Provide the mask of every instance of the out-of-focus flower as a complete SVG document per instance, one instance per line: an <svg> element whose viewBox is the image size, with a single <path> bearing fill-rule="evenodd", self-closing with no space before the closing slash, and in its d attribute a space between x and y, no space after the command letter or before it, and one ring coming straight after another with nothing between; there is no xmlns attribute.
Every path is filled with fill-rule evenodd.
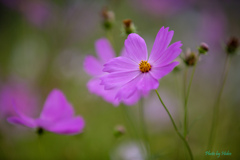
<svg viewBox="0 0 240 160"><path fill-rule="evenodd" d="M84 69L90 76L94 77L88 82L87 86L89 91L92 93L102 97L108 102L109 102L116 106L120 104L120 100L116 99L116 94L119 88L116 87L116 88L109 90L104 89L104 86L100 84L101 82L100 77L106 75L107 73L102 72L103 66L103 65L111 59L115 57L115 53L108 40L103 38L98 40L95 45L96 51L98 55L98 59L93 56L87 56L84 61ZM122 99L123 103L127 104L128 105L132 105L136 103L139 99L141 97L139 93L135 93L131 98ZM124 48L121 54L121 55L125 55L125 51Z"/></svg>
<svg viewBox="0 0 240 160"><path fill-rule="evenodd" d="M46 2L42 1L35 1L31 2L23 1L25 2L20 5L20 10L29 22L38 27L42 27L44 26L50 21L51 17L53 14L51 13L52 11L50 4Z"/></svg>
<svg viewBox="0 0 240 160"><path fill-rule="evenodd" d="M235 54L239 46L239 40L235 37L233 37L229 39L226 46L226 50L228 54Z"/></svg>
<svg viewBox="0 0 240 160"><path fill-rule="evenodd" d="M50 22L52 18L53 12L52 4L46 1L38 1L20 0L0 0L3 4L12 9L15 10L23 15L26 19L26 20L32 24L37 27L44 27L46 26L48 22Z"/></svg>
<svg viewBox="0 0 240 160"><path fill-rule="evenodd" d="M197 35L196 35L200 41L204 41L205 42L210 46L211 46L211 51L215 50L217 50L217 48L220 48L220 45L219 45L223 37L225 37L225 35L227 28L227 24L228 24L226 16L224 13L224 12L220 7L216 5L214 8L207 8L203 10L203 11L199 13L199 18L196 17L198 26L196 31Z"/></svg>
<svg viewBox="0 0 240 160"><path fill-rule="evenodd" d="M143 147L141 143L140 142L128 141L130 142L125 142L119 145L111 154L111 160L144 160L146 156L146 152L145 147L143 150Z"/></svg>
<svg viewBox="0 0 240 160"><path fill-rule="evenodd" d="M101 13L103 20L103 25L106 30L110 30L112 27L115 20L115 16L113 11L111 11L106 7L105 6L102 10L102 13Z"/></svg>
<svg viewBox="0 0 240 160"><path fill-rule="evenodd" d="M184 61L187 66L194 66L196 63L198 59L197 55L195 54L197 53L192 52L190 48L188 49L187 50L185 56Z"/></svg>
<svg viewBox="0 0 240 160"><path fill-rule="evenodd" d="M79 116L75 117L74 116L74 111L71 105L67 100L64 95L60 90L54 89L49 95L44 105L43 109L39 118L35 119L32 118L23 114L17 107L14 101L13 102L15 111L17 115L18 116L9 117L8 120L10 123L22 125L32 128L36 128L38 129L38 133L40 133L44 130L45 130L59 134L76 134L81 133L83 129L85 124L83 118Z"/></svg>
<svg viewBox="0 0 240 160"><path fill-rule="evenodd" d="M120 88L116 96L118 100L126 99L137 93L145 94L146 93L153 89L157 89L159 85L158 79L160 79L172 71L174 67L180 63L178 62L171 62L178 57L181 52L180 46L182 46L181 42L176 42L168 47L174 33L173 31L168 31L169 28L162 27L158 33L155 40L152 51L148 59L148 55L147 48L145 41L139 35L134 33L130 34L125 42L125 47L126 51L125 55L113 59L104 65L103 71L110 73L100 78L102 79L102 83L105 87L105 89L111 89L120 87Z"/></svg>
<svg viewBox="0 0 240 160"><path fill-rule="evenodd" d="M13 80L12 80L7 83L2 85L1 89L0 90L0 119L5 118L11 116L15 116L16 114L13 107L12 101L14 101L18 110L19 110L23 113L29 116L35 116L38 109L37 107L38 97L34 91L30 89L27 85L21 82L17 82Z"/></svg>
<svg viewBox="0 0 240 160"><path fill-rule="evenodd" d="M144 12L150 14L154 16L162 16L171 15L176 13L184 9L190 5L189 1L183 0L132 0L132 4L133 4L135 8L139 9Z"/></svg>
<svg viewBox="0 0 240 160"><path fill-rule="evenodd" d="M124 126L123 125L119 125L115 127L114 132L115 137L119 137L125 134L126 132L126 130Z"/></svg>

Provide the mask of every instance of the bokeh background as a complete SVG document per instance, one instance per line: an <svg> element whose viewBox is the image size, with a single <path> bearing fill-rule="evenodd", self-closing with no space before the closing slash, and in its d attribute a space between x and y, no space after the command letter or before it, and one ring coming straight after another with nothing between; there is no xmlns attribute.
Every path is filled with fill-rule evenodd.
<svg viewBox="0 0 240 160"><path fill-rule="evenodd" d="M111 0L107 1L67 0L0 0L0 148L0 159L19 160L37 159L102 160L110 159L117 160L142 160L145 152L140 145L141 141L136 134L140 134L139 111L139 105L127 107L122 104L118 108L106 102L101 98L89 93L86 84L90 78L83 70L83 60L86 55L96 55L94 44L96 40L107 36L102 23L101 9L106 6L115 13L115 20L111 34L116 53L120 53L126 37L122 31L122 20L130 18L136 27L137 33L145 39L150 53L157 32L163 26L168 27L175 32L172 42L182 41L183 55L189 47L195 52L202 41L206 42L210 48L208 54L203 56L198 64L192 86L189 102L189 121L190 131L188 140L193 152L195 159L206 159L207 146L209 137L213 107L219 87L226 57L225 48L226 42L230 36L240 36L240 1L236 0L141 0ZM73 105L77 115L82 115L87 123L83 133L73 136L57 135L47 132L40 137L32 130L24 127L11 125L5 119L12 114L11 103L7 100L13 96L23 108L26 113L34 117L38 116L48 94L54 87L63 91L68 99ZM240 91L239 87L240 77L240 57L237 55L232 58L230 71L223 94L220 107L220 120L215 145L213 151L230 151L232 156L220 156L219 159L240 159ZM189 159L188 155L182 142L176 134L170 121L156 95L153 91L148 97L144 98L144 111L152 152L156 155L156 159ZM160 80L160 85L158 89L181 131L183 119L183 80L186 67L181 61L179 72L173 72ZM128 109L138 132L134 132L124 113L124 108ZM123 125L126 129L126 133L119 137L114 136L114 128L119 125ZM192 68L188 68L189 76ZM215 155L211 158L217 159Z"/></svg>

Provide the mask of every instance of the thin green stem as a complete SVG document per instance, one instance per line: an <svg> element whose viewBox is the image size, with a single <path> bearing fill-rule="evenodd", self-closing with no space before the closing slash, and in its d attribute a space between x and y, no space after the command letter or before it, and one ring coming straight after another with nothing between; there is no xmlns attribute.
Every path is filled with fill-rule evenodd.
<svg viewBox="0 0 240 160"><path fill-rule="evenodd" d="M174 128L178 136L181 138L185 145L189 153L190 157L191 160L193 160L193 157L192 152L188 143L186 140L179 131L170 113L166 106L162 100L157 90L155 90L156 93L160 101L165 109L167 113L170 118Z"/></svg>
<svg viewBox="0 0 240 160"><path fill-rule="evenodd" d="M129 124L129 130L131 127L133 134L132 132L132 137L135 137L135 135L138 139L139 137L139 136L135 125L131 117L132 117L132 116L129 110L127 109L130 109L126 107L128 106L122 106L123 111L122 109L124 115L125 115L127 122L128 126Z"/></svg>
<svg viewBox="0 0 240 160"><path fill-rule="evenodd" d="M41 159L45 159L46 158L44 153L45 153L43 146L41 140L42 142L42 135L38 135L38 144L39 152Z"/></svg>
<svg viewBox="0 0 240 160"><path fill-rule="evenodd" d="M192 82L195 72L197 64L197 60L193 68L189 84L187 90L187 91L185 95L184 108L184 136L185 140L188 133L188 108L187 110L188 101L190 93L190 89L191 89ZM198 56L199 58L199 53Z"/></svg>
<svg viewBox="0 0 240 160"><path fill-rule="evenodd" d="M112 30L108 30L106 34L107 34L107 37L110 42L111 43L113 48L115 47L114 39L112 35Z"/></svg>
<svg viewBox="0 0 240 160"><path fill-rule="evenodd" d="M150 146L149 139L147 131L147 129L144 116L144 108L143 99L141 99L139 105L139 111L140 123L142 124L140 124L142 132L144 143L145 148L146 146L147 155L147 159L150 159L151 157L151 150Z"/></svg>
<svg viewBox="0 0 240 160"><path fill-rule="evenodd" d="M211 151L213 147L215 141L217 128L218 127L219 115L219 109L221 97L224 89L224 87L226 83L227 78L230 66L230 61L231 59L229 55L227 55L226 61L225 61L223 77L220 90L219 92L214 106L212 120L212 124L211 129L209 142L208 149Z"/></svg>
<svg viewBox="0 0 240 160"><path fill-rule="evenodd" d="M184 100L183 100L185 104L186 90L187 77L188 73L188 66L185 70L183 82L183 92L184 98L183 96Z"/></svg>

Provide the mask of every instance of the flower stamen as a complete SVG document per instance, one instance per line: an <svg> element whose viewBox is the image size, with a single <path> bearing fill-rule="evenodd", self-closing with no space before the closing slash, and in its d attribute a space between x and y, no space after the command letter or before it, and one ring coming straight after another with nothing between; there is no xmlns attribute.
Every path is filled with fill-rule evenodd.
<svg viewBox="0 0 240 160"><path fill-rule="evenodd" d="M151 70L151 66L147 61L143 61L143 59L139 64L139 68L142 73L149 72Z"/></svg>

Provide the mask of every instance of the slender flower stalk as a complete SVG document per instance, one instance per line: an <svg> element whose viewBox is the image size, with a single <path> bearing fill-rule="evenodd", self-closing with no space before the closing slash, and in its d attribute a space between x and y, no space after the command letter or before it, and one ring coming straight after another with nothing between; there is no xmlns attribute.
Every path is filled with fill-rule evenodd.
<svg viewBox="0 0 240 160"><path fill-rule="evenodd" d="M149 139L147 131L147 129L144 116L144 108L143 99L141 99L139 103L139 111L140 123L142 135L143 137L144 145L146 148L147 154L147 158L148 160L151 156L151 151Z"/></svg>
<svg viewBox="0 0 240 160"><path fill-rule="evenodd" d="M183 79L184 77L183 82L183 92L184 96L183 94L184 98L183 96L184 100L183 100L185 103L186 91L187 80L188 72L188 68L186 68L184 74L184 75Z"/></svg>
<svg viewBox="0 0 240 160"><path fill-rule="evenodd" d="M42 159L43 159L47 158L45 156L45 152L42 142L41 138L42 140L42 135L39 134L38 137L38 146L40 155Z"/></svg>
<svg viewBox="0 0 240 160"><path fill-rule="evenodd" d="M123 105L121 108L122 108L122 111L126 119L127 123L129 126L130 129L131 127L133 134L132 132L132 137L139 138L139 135L135 124L132 119L132 115L129 110L128 106Z"/></svg>
<svg viewBox="0 0 240 160"><path fill-rule="evenodd" d="M112 32L112 30L108 30L107 32L106 30L106 35L111 44L113 48L115 48L115 44Z"/></svg>
<svg viewBox="0 0 240 160"><path fill-rule="evenodd" d="M216 132L218 127L219 115L219 110L220 102L224 88L228 75L229 70L230 66L231 58L229 54L228 54L225 62L224 69L223 77L220 90L219 91L214 107L213 112L212 120L212 124L211 129L209 142L208 149L209 150L211 151L214 145L216 134Z"/></svg>
<svg viewBox="0 0 240 160"><path fill-rule="evenodd" d="M189 84L188 85L187 92L185 89L186 89L184 85L184 96L185 96L184 103L184 136L185 140L189 131L188 130L188 113L187 109L188 101L190 93L190 89L191 89L192 82L195 72L198 61L201 54L207 54L207 53L209 50L209 48L207 44L203 42L198 48L198 54L197 56L192 52L189 50L187 54L187 56L185 62L188 66L193 66L192 72ZM184 80L185 81L184 83L185 85L186 80L186 76Z"/></svg>
<svg viewBox="0 0 240 160"><path fill-rule="evenodd" d="M176 124L173 119L169 111L164 103L161 98L157 90L155 90L156 93L159 99L167 113L170 118L174 128L177 134L183 141L189 153L191 160L193 160L193 157L192 152L188 143L181 133L179 131L176 125Z"/></svg>
<svg viewBox="0 0 240 160"><path fill-rule="evenodd" d="M195 72L197 64L197 61L194 65L191 76L190 81L188 85L188 87L185 95L184 106L184 136L185 140L188 133L188 114L187 109L188 101L190 93L191 86L192 82Z"/></svg>

